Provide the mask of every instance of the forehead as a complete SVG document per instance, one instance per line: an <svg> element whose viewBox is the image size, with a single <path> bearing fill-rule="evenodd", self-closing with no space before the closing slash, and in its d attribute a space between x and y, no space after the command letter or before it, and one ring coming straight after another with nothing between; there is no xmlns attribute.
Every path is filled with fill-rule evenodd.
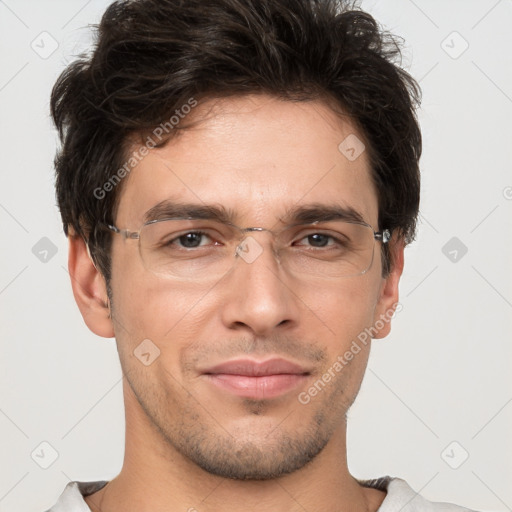
<svg viewBox="0 0 512 512"><path fill-rule="evenodd" d="M271 225L288 211L299 206L313 204L337 205L358 212L364 220L376 226L378 209L376 192L370 175L369 160L366 150L354 159L364 146L364 139L347 118L341 118L321 101L299 102L283 101L263 94L209 101L196 107L182 122L192 126L182 131L164 147L152 149L132 169L122 187L116 219L118 226L135 229L141 226L149 210L165 200L206 206L217 205L230 212L231 220L241 225ZM136 151L141 145L136 145L130 151Z"/></svg>

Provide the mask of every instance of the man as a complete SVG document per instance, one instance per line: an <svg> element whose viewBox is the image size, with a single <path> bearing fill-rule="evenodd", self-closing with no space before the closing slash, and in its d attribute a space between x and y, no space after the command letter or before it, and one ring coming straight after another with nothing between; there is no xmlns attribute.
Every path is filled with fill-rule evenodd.
<svg viewBox="0 0 512 512"><path fill-rule="evenodd" d="M109 482L70 482L51 511L133 512L266 510L271 511L360 511L467 510L453 505L432 503L418 496L404 480L388 476L362 482L349 475L346 457L346 415L360 388L373 338L386 337L396 307L405 245L413 240L418 209L421 137L414 113L420 95L415 81L394 63L400 52L391 36L382 34L370 15L335 1L277 0L136 0L113 3L103 16L93 54L74 63L60 76L52 95L52 114L63 143L56 159L58 200L69 244L69 268L75 298L88 328L101 337L115 337L122 367L126 422L126 454L120 474Z"/></svg>

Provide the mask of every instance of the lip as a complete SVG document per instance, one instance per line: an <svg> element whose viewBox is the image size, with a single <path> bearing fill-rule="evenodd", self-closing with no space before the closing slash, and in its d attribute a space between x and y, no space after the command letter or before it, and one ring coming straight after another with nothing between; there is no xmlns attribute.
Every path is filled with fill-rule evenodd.
<svg viewBox="0 0 512 512"><path fill-rule="evenodd" d="M280 358L273 358L262 361L257 361L249 359L237 359L224 362L207 369L201 372L207 374L220 374L243 375L253 377L282 374L304 374L309 373L308 369L290 361Z"/></svg>
<svg viewBox="0 0 512 512"><path fill-rule="evenodd" d="M290 361L280 358L274 358L264 361L256 361L248 359L236 359L219 364L207 369L203 373L210 383L223 390L241 397L256 399L267 399L274 398L292 390L303 383L310 374L308 369Z"/></svg>

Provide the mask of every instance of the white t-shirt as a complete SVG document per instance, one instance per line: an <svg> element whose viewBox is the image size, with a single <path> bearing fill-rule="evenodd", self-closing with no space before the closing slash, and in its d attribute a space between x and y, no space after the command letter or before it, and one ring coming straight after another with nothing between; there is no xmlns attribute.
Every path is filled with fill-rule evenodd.
<svg viewBox="0 0 512 512"><path fill-rule="evenodd" d="M423 498L417 493L403 479L385 476L380 478L372 480L359 481L360 485L386 491L387 495L379 508L377 512L475 512L471 510L449 503L431 502ZM73 481L68 483L55 505L46 512L91 512L83 497L92 494L104 487L109 482L105 481L83 482Z"/></svg>

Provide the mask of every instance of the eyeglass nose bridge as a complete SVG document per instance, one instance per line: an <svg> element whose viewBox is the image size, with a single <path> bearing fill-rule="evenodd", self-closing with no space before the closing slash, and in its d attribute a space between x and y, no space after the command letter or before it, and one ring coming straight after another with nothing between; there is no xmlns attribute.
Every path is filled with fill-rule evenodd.
<svg viewBox="0 0 512 512"><path fill-rule="evenodd" d="M265 231L267 231L273 233L270 229L259 227L248 227L246 228L241 228L239 229L243 232Z"/></svg>
<svg viewBox="0 0 512 512"><path fill-rule="evenodd" d="M238 228L242 236L236 247L234 255L235 259L240 257L247 263L251 263L257 259L262 253L264 249L262 245L254 239L254 243L247 242L248 238L247 233L268 231L272 236L272 251L275 258L280 263L279 253L274 246L274 244L277 234L270 229L261 227L248 227L246 228Z"/></svg>

